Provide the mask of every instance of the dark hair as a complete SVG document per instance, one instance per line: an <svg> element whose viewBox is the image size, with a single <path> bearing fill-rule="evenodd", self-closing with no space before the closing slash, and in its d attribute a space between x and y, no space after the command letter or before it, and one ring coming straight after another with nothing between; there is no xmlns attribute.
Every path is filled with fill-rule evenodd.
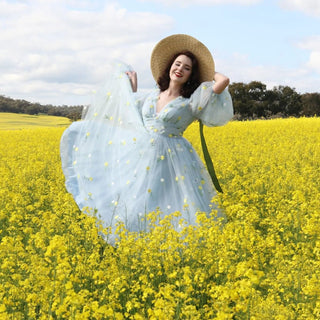
<svg viewBox="0 0 320 320"><path fill-rule="evenodd" d="M196 89L200 84L200 76L198 60L197 59L193 53L189 51L184 51L176 54L175 54L169 62L167 66L159 77L158 80L158 85L160 89L160 91L164 91L169 88L170 78L170 69L176 58L181 55L184 55L190 58L192 62L192 72L188 80L182 87L180 91L180 94L184 97L188 99L191 95Z"/></svg>

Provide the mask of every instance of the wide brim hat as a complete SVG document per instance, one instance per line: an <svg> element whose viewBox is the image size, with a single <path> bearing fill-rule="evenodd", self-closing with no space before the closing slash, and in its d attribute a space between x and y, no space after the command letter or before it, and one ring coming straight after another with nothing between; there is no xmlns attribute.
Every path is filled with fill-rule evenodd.
<svg viewBox="0 0 320 320"><path fill-rule="evenodd" d="M191 36L184 34L174 34L163 39L155 46L152 52L151 57L151 70L154 78L158 83L158 80L161 75L174 55L184 51L189 51L193 53L198 60L200 75L200 82L208 81L212 81L214 76L215 66L213 58L210 52L206 46L201 42L195 38Z"/></svg>

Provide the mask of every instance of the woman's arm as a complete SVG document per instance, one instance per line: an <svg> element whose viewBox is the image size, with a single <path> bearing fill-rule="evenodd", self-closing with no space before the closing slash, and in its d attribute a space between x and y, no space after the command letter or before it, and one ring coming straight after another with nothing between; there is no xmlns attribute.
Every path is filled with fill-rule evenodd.
<svg viewBox="0 0 320 320"><path fill-rule="evenodd" d="M220 94L229 84L230 81L229 78L222 74L217 72L215 72L214 75L214 79L212 79L216 82L213 85L213 89L214 93Z"/></svg>
<svg viewBox="0 0 320 320"><path fill-rule="evenodd" d="M137 92L137 75L135 71L127 71L126 73L128 76L131 83L132 89L133 92Z"/></svg>

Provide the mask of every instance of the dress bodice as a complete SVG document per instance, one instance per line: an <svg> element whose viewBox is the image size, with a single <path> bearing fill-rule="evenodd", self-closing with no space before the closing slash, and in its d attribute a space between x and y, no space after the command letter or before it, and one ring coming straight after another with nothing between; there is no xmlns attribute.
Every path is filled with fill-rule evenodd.
<svg viewBox="0 0 320 320"><path fill-rule="evenodd" d="M147 131L155 133L164 135L170 137L182 136L184 131L188 126L194 119L190 106L188 102L189 99L180 96L172 100L162 108L162 109L158 114L156 111L156 106L159 94L159 90L155 90L155 92L148 97L145 101L142 108L142 117L145 127Z"/></svg>
<svg viewBox="0 0 320 320"><path fill-rule="evenodd" d="M233 110L231 97L227 89L220 94L213 93L211 82L204 82L199 86L189 98L180 96L168 102L158 114L156 111L156 107L160 92L158 88L147 94L136 95L135 99L136 107L142 118L144 128L150 133L155 133L164 135L170 137L182 136L187 127L195 120L201 120L206 126L219 126L223 125L231 119L233 115Z"/></svg>

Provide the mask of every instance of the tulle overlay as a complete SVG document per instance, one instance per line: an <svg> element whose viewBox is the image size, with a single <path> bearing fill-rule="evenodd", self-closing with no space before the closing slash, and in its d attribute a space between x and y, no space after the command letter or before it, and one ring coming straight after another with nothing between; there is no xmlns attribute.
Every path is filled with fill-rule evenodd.
<svg viewBox="0 0 320 320"><path fill-rule="evenodd" d="M197 119L201 119L204 124L210 126L223 125L232 118L233 112L231 97L227 90L220 94L213 94L211 82L201 84L189 99L179 97L169 103L157 115L156 106L159 93L159 88L145 94L133 93L126 72L131 69L123 63L116 63L101 89L96 94L93 102L83 116L82 121L74 122L64 133L61 140L61 154L62 166L66 179L66 186L80 208L97 214L107 226L114 228L117 221L122 220L129 231L146 230L144 218L146 214L159 208L163 216L178 210L189 224L195 224L196 211L210 212L212 208L211 200L215 193L211 180L202 162L191 145L182 135L187 126Z"/></svg>

